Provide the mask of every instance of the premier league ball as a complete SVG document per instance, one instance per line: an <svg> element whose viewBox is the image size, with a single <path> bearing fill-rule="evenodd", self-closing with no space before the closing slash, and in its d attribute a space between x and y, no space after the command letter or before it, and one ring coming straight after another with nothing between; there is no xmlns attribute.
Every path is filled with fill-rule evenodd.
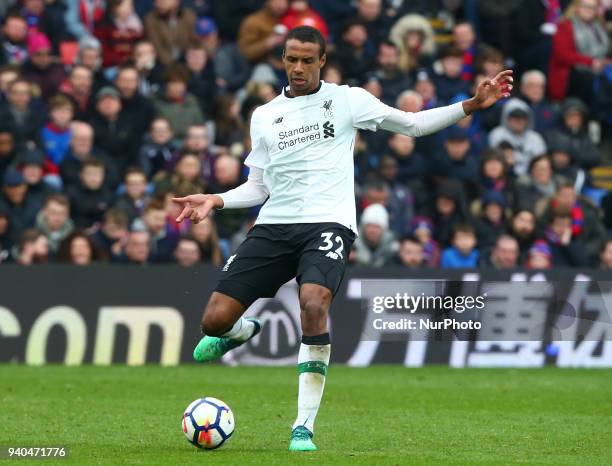
<svg viewBox="0 0 612 466"><path fill-rule="evenodd" d="M234 431L235 426L233 413L229 406L221 400L210 397L205 397L194 401L185 409L182 420L182 429L189 442L198 448L209 449L214 449L220 447L230 438Z"/></svg>

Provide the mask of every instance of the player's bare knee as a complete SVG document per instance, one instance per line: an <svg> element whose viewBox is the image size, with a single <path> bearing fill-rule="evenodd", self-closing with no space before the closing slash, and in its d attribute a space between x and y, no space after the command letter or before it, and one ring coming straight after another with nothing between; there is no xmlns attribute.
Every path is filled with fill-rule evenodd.
<svg viewBox="0 0 612 466"><path fill-rule="evenodd" d="M313 288L301 290L300 296L301 316L303 329L307 334L326 330L328 310L331 299L331 293L326 289L322 287L313 287Z"/></svg>
<svg viewBox="0 0 612 466"><path fill-rule="evenodd" d="M201 326L204 334L211 336L219 336L225 332L233 323L227 321L226 314L223 310L223 307L221 303L213 298L210 301L202 318Z"/></svg>

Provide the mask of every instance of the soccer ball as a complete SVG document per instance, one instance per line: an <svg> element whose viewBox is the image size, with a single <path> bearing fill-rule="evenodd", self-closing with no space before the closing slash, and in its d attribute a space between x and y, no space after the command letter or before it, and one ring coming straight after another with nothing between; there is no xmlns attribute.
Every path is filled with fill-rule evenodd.
<svg viewBox="0 0 612 466"><path fill-rule="evenodd" d="M210 397L205 397L194 401L185 409L182 420L182 429L188 441L198 448L209 449L214 449L220 447L230 438L234 431L235 426L233 413L229 406L221 400Z"/></svg>

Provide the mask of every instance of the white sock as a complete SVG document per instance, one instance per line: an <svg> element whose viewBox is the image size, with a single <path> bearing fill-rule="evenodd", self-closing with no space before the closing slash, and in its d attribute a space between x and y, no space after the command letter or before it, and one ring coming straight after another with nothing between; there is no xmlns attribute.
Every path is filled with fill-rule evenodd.
<svg viewBox="0 0 612 466"><path fill-rule="evenodd" d="M302 343L300 347L298 358L299 382L298 405L298 414L292 428L294 429L298 426L305 426L309 431L314 433L314 423L320 404L324 388L326 375L330 357L331 348L331 344L317 345L311 345Z"/></svg>
<svg viewBox="0 0 612 466"><path fill-rule="evenodd" d="M255 325L253 322L241 317L234 325L230 330L221 335L222 337L226 337L232 340L245 341L249 339L253 333L255 329Z"/></svg>

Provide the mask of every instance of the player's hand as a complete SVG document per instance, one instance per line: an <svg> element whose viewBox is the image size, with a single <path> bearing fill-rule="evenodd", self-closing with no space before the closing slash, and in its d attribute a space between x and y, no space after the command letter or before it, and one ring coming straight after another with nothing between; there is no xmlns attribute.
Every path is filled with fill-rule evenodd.
<svg viewBox="0 0 612 466"><path fill-rule="evenodd" d="M506 70L501 72L492 79L487 79L481 82L476 89L476 93L473 98L464 102L464 109L468 115L475 111L485 109L491 106L501 99L510 97L513 86L513 70Z"/></svg>
<svg viewBox="0 0 612 466"><path fill-rule="evenodd" d="M198 194L177 198L173 198L172 201L182 206L183 209L177 218L176 221L180 223L183 219L187 218L196 224L205 219L214 208L222 208L224 204L220 196L216 195Z"/></svg>

